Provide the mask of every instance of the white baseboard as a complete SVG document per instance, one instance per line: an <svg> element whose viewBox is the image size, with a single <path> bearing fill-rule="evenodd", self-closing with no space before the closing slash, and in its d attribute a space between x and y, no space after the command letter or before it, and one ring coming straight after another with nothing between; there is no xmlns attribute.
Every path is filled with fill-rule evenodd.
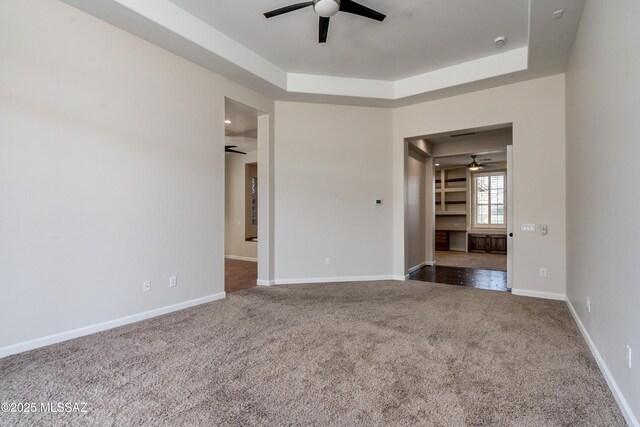
<svg viewBox="0 0 640 427"><path fill-rule="evenodd" d="M119 318L47 336L7 346L0 348L0 358L69 340L133 323L158 316L191 307L222 299L226 296L225 292L219 293L148 311Z"/></svg>
<svg viewBox="0 0 640 427"><path fill-rule="evenodd" d="M409 274L402 276L392 276L392 280L399 281L404 281L409 280Z"/></svg>
<svg viewBox="0 0 640 427"><path fill-rule="evenodd" d="M554 300L565 301L567 296L564 294L543 292L512 288L512 294L520 296L533 297L537 298Z"/></svg>
<svg viewBox="0 0 640 427"><path fill-rule="evenodd" d="M275 285L275 281L273 280L265 280L257 279L256 282L257 286L270 286Z"/></svg>
<svg viewBox="0 0 640 427"><path fill-rule="evenodd" d="M426 266L434 266L436 262L437 261L425 261L409 269L408 272L410 274Z"/></svg>
<svg viewBox="0 0 640 427"><path fill-rule="evenodd" d="M602 357L573 306L567 297L566 302L568 307L579 329L586 341L609 387L628 424L633 427L640 427L640 424L635 416L604 361Z"/></svg>
<svg viewBox="0 0 640 427"><path fill-rule="evenodd" d="M423 262L415 266L408 269L408 273L410 274L422 268L428 264L425 262Z"/></svg>
<svg viewBox="0 0 640 427"><path fill-rule="evenodd" d="M232 255L225 255L226 260L227 259L244 261L253 262L258 262L258 258L240 256Z"/></svg>
<svg viewBox="0 0 640 427"><path fill-rule="evenodd" d="M354 276L338 277L316 278L307 278L285 279L277 279L274 281L276 285L293 284L302 284L323 283L346 282L371 281L396 280L396 276L388 275L382 276Z"/></svg>

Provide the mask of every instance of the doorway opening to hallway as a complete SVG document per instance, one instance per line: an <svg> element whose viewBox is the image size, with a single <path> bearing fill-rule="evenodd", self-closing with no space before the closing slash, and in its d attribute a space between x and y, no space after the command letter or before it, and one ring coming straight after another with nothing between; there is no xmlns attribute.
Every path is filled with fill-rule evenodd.
<svg viewBox="0 0 640 427"><path fill-rule="evenodd" d="M258 124L259 111L243 104L227 98L225 102L225 292L230 293L255 287L258 275Z"/></svg>

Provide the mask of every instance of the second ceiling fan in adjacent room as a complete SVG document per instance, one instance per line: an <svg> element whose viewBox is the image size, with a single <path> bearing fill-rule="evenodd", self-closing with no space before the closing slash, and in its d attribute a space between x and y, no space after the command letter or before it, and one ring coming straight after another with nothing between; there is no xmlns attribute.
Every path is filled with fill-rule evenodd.
<svg viewBox="0 0 640 427"><path fill-rule="evenodd" d="M264 13L265 18L270 18L301 9L312 6L316 14L319 15L319 43L326 43L328 34L330 18L339 12L344 12L353 14L379 21L383 21L387 16L351 0L314 0L287 6Z"/></svg>

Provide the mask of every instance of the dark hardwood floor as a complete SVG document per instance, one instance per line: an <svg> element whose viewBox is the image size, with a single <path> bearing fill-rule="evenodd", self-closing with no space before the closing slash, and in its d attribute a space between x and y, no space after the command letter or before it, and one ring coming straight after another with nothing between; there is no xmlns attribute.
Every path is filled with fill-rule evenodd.
<svg viewBox="0 0 640 427"><path fill-rule="evenodd" d="M453 267L445 266L426 266L410 274L410 279L414 280L478 288L499 291L510 291L507 287L507 275L505 271L488 270L472 268ZM225 259L225 292L229 293L251 288L256 286L257 274L257 263L244 261Z"/></svg>
<svg viewBox="0 0 640 427"><path fill-rule="evenodd" d="M257 263L255 262L244 261L225 259L225 292L230 293L251 288L256 286L257 274Z"/></svg>
<svg viewBox="0 0 640 427"><path fill-rule="evenodd" d="M511 291L507 288L507 273L503 271L488 270L471 268L440 266L426 266L410 274L410 279L414 280L470 287L507 292Z"/></svg>

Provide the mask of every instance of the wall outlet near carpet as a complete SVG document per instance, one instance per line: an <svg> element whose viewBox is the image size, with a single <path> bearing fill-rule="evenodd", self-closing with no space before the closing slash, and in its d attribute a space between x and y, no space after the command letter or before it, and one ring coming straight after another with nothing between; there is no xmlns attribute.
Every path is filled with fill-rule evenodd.
<svg viewBox="0 0 640 427"><path fill-rule="evenodd" d="M548 275L547 268L541 267L539 271L539 276L542 278L546 278Z"/></svg>
<svg viewBox="0 0 640 427"><path fill-rule="evenodd" d="M175 276L171 276L169 279L169 287L173 287L177 286L177 277Z"/></svg>
<svg viewBox="0 0 640 427"><path fill-rule="evenodd" d="M149 292L151 289L151 281L144 281L143 284L143 292Z"/></svg>
<svg viewBox="0 0 640 427"><path fill-rule="evenodd" d="M591 312L591 308L590 299L587 295L586 302L586 307L588 312L590 313Z"/></svg>
<svg viewBox="0 0 640 427"><path fill-rule="evenodd" d="M325 257L325 265L330 265L331 263L331 258L329 257Z"/></svg>
<svg viewBox="0 0 640 427"><path fill-rule="evenodd" d="M628 368L631 369L632 367L632 350L630 346L628 344L626 347L626 360Z"/></svg>

